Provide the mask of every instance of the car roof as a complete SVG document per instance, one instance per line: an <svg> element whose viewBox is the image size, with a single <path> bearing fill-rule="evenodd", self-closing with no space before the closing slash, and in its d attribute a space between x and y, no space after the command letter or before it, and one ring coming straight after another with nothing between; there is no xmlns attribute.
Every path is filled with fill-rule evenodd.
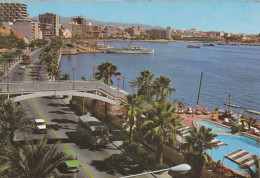
<svg viewBox="0 0 260 178"><path fill-rule="evenodd" d="M68 160L70 161L65 161L66 165L69 167L79 167L80 166L80 162L77 160Z"/></svg>
<svg viewBox="0 0 260 178"><path fill-rule="evenodd" d="M69 155L75 157L76 155L74 151L70 150L63 150L62 152L66 154L67 155Z"/></svg>
<svg viewBox="0 0 260 178"><path fill-rule="evenodd" d="M39 123L46 122L42 119L35 119L36 124L37 123Z"/></svg>

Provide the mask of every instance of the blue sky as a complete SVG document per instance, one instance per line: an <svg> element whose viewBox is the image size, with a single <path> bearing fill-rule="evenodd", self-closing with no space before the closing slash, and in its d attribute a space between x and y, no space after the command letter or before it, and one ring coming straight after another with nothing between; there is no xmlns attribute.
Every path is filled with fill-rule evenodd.
<svg viewBox="0 0 260 178"><path fill-rule="evenodd" d="M83 15L89 18L101 21L108 22L139 23L155 26L160 26L165 27L169 26L175 29L187 29L196 28L197 30L208 31L222 31L234 33L260 34L260 2L255 2L259 0L185 0L160 0L104 0L97 1L93 0L91 1L18 1L28 5L28 12L31 18L39 14L48 12L57 14L64 17Z"/></svg>

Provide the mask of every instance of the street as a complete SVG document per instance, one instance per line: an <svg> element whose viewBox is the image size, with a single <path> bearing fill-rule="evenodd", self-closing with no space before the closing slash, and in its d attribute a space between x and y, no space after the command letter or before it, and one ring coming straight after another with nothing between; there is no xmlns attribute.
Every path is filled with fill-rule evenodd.
<svg viewBox="0 0 260 178"><path fill-rule="evenodd" d="M52 144L60 140L63 142L59 145L59 150L70 149L76 153L77 157L81 164L81 171L74 174L65 174L73 177L93 177L97 178L102 177L117 177L140 173L144 171L142 167L132 160L124 155L122 153L117 147L123 142L119 140L114 140L103 148L92 149L87 143L82 143L78 142L77 124L78 118L69 108L63 100L57 97L44 97L40 98L36 98L19 102L28 112L32 119L43 118L47 124L48 132L46 133L49 139L48 143ZM25 80L33 81L32 66L36 67L35 76L37 76L36 80L43 79L41 75L43 72L39 64L36 60L40 52L35 52L31 57L31 64L26 66L26 69L21 69L20 64L16 65L10 73L10 81ZM17 133L14 140L21 140L24 133L18 132ZM43 134L30 134L33 140L45 135ZM112 130L111 137L115 134L118 134L118 130Z"/></svg>

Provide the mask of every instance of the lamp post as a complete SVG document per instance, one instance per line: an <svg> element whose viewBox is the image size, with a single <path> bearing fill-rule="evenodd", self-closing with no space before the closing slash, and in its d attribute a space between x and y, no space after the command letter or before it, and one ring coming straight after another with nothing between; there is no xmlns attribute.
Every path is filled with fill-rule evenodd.
<svg viewBox="0 0 260 178"><path fill-rule="evenodd" d="M93 84L95 80L94 70L95 72L96 67L94 66L92 67L93 71Z"/></svg>
<svg viewBox="0 0 260 178"><path fill-rule="evenodd" d="M35 89L35 69L37 68L33 67L32 70L33 68L33 79L34 91Z"/></svg>
<svg viewBox="0 0 260 178"><path fill-rule="evenodd" d="M119 178L126 178L140 176L148 174L151 174L161 172L168 171L172 171L179 174L185 174L189 172L191 168L188 164L183 164L179 165L169 168L155 171L147 172L133 175L121 177Z"/></svg>
<svg viewBox="0 0 260 178"><path fill-rule="evenodd" d="M123 85L122 89L124 90L124 84L125 76L123 76Z"/></svg>
<svg viewBox="0 0 260 178"><path fill-rule="evenodd" d="M7 75L6 76L7 86L7 90L9 93L9 83L8 72L11 70L8 68L6 69Z"/></svg>
<svg viewBox="0 0 260 178"><path fill-rule="evenodd" d="M75 67L71 70L73 70L73 91L75 87L75 82L74 84L75 80L75 74L76 68Z"/></svg>
<svg viewBox="0 0 260 178"><path fill-rule="evenodd" d="M119 84L120 78L117 78L118 84L118 96L119 94Z"/></svg>
<svg viewBox="0 0 260 178"><path fill-rule="evenodd" d="M136 85L132 85L133 93L134 95L135 86Z"/></svg>

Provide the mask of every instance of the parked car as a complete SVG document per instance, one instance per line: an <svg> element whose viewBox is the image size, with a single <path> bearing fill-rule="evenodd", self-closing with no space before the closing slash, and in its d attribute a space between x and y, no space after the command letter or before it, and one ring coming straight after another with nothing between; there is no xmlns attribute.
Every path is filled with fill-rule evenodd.
<svg viewBox="0 0 260 178"><path fill-rule="evenodd" d="M81 165L77 158L77 157L74 151L70 150L63 150L62 152L65 154L67 158L66 161L59 166L59 170L66 173L74 173L80 171L81 169L80 170Z"/></svg>
<svg viewBox="0 0 260 178"><path fill-rule="evenodd" d="M21 69L25 69L25 65L21 65L20 67Z"/></svg>

